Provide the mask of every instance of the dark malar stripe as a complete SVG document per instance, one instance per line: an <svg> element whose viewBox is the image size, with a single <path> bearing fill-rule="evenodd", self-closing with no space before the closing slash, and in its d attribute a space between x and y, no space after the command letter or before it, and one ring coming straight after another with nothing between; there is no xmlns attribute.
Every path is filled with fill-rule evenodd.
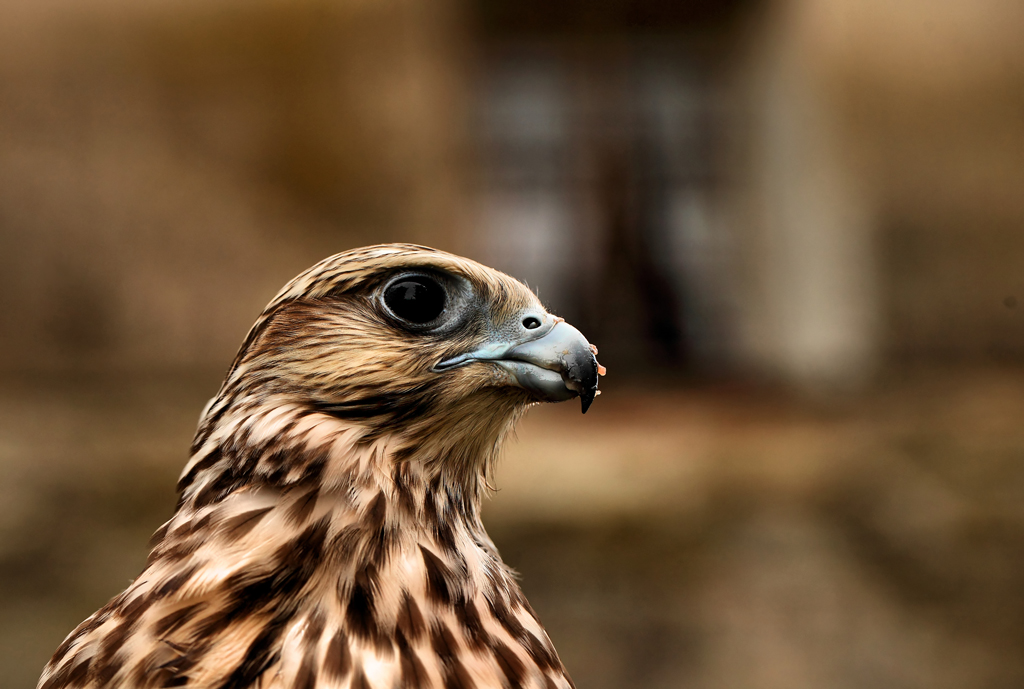
<svg viewBox="0 0 1024 689"><path fill-rule="evenodd" d="M425 385L409 389L357 398L340 402L313 401L309 404L313 411L326 414L342 420L376 420L375 427L380 428L382 432L393 424L403 424L426 415L436 409L433 392Z"/></svg>

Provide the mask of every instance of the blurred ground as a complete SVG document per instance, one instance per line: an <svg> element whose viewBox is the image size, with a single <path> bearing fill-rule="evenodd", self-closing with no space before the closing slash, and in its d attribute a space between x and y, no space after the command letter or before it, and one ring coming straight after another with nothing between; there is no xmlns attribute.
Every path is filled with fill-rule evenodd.
<svg viewBox="0 0 1024 689"><path fill-rule="evenodd" d="M573 403L533 410L497 472L497 492L486 508L487 523L505 558L523 574L523 585L580 687L757 687L1009 687L1024 684L1024 462L1024 371L1015 367L909 372L857 400L807 402L770 389L721 386L678 391L612 386L584 418ZM31 686L49 654L77 623L125 586L142 566L150 533L172 513L175 485L200 408L219 383L219 371L205 373L91 377L9 377L0 384L0 669L4 686Z"/></svg>

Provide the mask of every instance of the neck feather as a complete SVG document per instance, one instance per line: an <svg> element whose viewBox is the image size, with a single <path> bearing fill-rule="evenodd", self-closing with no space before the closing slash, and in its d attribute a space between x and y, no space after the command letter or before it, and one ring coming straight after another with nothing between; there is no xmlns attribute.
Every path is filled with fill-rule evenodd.
<svg viewBox="0 0 1024 689"><path fill-rule="evenodd" d="M157 533L144 571L129 588L76 630L54 658L53 673L76 668L80 657L95 657L96 670L117 685L159 666L170 681L185 678L194 686L252 686L263 676L283 677L286 686L310 686L311 672L328 685L440 687L478 685L570 688L571 684L545 632L485 532L479 514L483 468L475 469L478 480L469 491L439 456L402 436L368 433L365 427L295 406L281 404L244 414L226 414L205 434L183 476L179 509ZM154 647L136 644L118 656L98 651L128 628L141 639L160 639ZM445 448L443 441L425 447Z"/></svg>

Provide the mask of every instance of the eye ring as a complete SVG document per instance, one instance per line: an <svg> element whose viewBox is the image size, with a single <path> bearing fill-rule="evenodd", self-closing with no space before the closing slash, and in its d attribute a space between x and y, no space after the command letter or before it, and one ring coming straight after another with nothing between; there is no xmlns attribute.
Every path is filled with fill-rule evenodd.
<svg viewBox="0 0 1024 689"><path fill-rule="evenodd" d="M405 274L397 277L384 287L382 301L390 315L405 325L422 328L435 322L444 314L448 304L447 291L441 282L432 276L423 274Z"/></svg>

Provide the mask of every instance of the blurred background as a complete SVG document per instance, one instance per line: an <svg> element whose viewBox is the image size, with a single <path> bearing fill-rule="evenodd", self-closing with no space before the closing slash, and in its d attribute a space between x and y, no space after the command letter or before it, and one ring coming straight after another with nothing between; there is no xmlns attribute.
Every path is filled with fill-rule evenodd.
<svg viewBox="0 0 1024 689"><path fill-rule="evenodd" d="M507 452L485 518L581 688L1004 688L1024 686L1024 145L1024 5L1017 0L378 0L3 0L0 11L0 685L29 687L62 637L139 573L150 535L170 514L196 420L260 309L291 276L328 254L373 242L413 241L464 254L519 276L601 348L605 393L585 418L573 404L533 410Z"/></svg>

